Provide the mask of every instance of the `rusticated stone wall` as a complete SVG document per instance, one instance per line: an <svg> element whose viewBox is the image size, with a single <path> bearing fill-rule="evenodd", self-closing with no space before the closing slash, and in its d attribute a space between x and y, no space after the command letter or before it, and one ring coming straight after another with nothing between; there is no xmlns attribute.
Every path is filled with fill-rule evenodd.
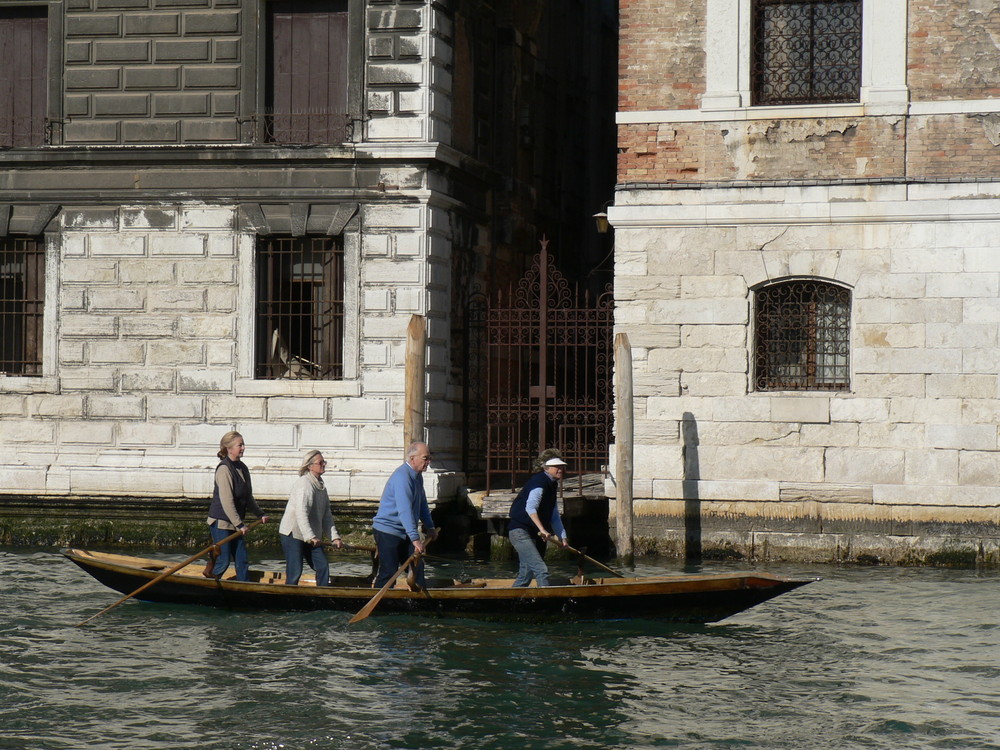
<svg viewBox="0 0 1000 750"><path fill-rule="evenodd" d="M637 534L641 548L686 555L694 545L706 555L738 558L907 563L1000 565L996 482L1000 472L1000 338L1000 184L995 181L911 185L843 182L820 185L631 187L620 191L611 218L616 227L616 331L628 335L632 350L635 411L634 462ZM754 288L786 278L818 278L839 283L851 291L850 389L843 392L760 391L752 389Z"/></svg>
<svg viewBox="0 0 1000 750"><path fill-rule="evenodd" d="M256 82L246 66L248 53L256 47L241 0L89 0L66 0L65 33L65 101L62 140L63 144L232 143L242 140L240 97L254 96Z"/></svg>

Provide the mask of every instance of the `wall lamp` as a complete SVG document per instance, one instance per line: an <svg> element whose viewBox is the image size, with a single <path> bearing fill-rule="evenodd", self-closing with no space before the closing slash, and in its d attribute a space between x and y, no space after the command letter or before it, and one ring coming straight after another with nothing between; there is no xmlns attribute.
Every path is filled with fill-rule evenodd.
<svg viewBox="0 0 1000 750"><path fill-rule="evenodd" d="M595 220L596 228L597 232L601 234L607 234L610 230L610 226L607 213L607 207L614 201L612 200L606 201L599 212L594 214L592 218Z"/></svg>

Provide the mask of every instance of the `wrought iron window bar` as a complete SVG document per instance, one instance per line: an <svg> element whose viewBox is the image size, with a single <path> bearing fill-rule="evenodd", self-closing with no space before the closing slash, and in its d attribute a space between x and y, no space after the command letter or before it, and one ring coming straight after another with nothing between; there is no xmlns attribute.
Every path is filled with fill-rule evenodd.
<svg viewBox="0 0 1000 750"><path fill-rule="evenodd" d="M752 54L751 69L753 105L778 105L858 102L860 97L862 8L861 0L755 0L753 7Z"/></svg>
<svg viewBox="0 0 1000 750"><path fill-rule="evenodd" d="M755 292L755 338L754 385L757 390L845 390L849 388L850 330L851 295L849 290L829 283L814 281L787 281L765 287Z"/></svg>
<svg viewBox="0 0 1000 750"><path fill-rule="evenodd" d="M37 377L42 375L42 347L45 280L45 253L43 240L32 238L7 237L0 239L0 372L7 375Z"/></svg>
<svg viewBox="0 0 1000 750"><path fill-rule="evenodd" d="M344 256L342 246L334 238L320 237L278 238L269 237L258 240L257 257L257 294L256 377L260 379L297 379L334 380L343 377L344 293Z"/></svg>

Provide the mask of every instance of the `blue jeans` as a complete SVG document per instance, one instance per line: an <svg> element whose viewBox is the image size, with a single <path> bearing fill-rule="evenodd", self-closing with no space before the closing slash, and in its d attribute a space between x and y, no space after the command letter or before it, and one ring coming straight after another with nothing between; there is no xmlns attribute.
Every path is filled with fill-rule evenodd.
<svg viewBox="0 0 1000 750"><path fill-rule="evenodd" d="M528 587L533 577L537 582L538 586L549 586L548 569L541 554L540 545L526 529L516 528L508 531L508 536L511 543L518 555L519 563L518 575L513 584L514 587ZM545 546L541 546L542 551Z"/></svg>
<svg viewBox="0 0 1000 750"><path fill-rule="evenodd" d="M231 560L235 562L236 574L236 581L249 581L249 561L247 548L244 535L240 534L237 538L219 547L220 551L212 572L215 577L221 577L229 567ZM227 537L234 533L234 530L220 529L214 521L209 528L212 541L217 544Z"/></svg>
<svg viewBox="0 0 1000 750"><path fill-rule="evenodd" d="M316 572L316 586L329 586L329 565L324 546L314 547L309 543L299 540L290 535L279 534L281 544L286 560L286 585L297 585L303 572L303 562L307 563Z"/></svg>
<svg viewBox="0 0 1000 750"><path fill-rule="evenodd" d="M401 538L374 528L373 532L378 552L378 573L374 582L374 587L379 590L388 582L404 561L414 554L415 550L411 541L407 538ZM426 586L423 561L421 558L416 567L416 584L422 588Z"/></svg>

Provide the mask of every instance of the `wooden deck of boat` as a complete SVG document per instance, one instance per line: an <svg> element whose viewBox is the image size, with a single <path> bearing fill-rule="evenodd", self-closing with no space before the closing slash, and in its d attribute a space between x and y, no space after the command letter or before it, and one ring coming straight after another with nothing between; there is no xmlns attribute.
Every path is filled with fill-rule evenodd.
<svg viewBox="0 0 1000 750"><path fill-rule="evenodd" d="M555 578L549 587L542 587L539 591L569 586L602 589L609 587L638 591L645 587L661 587L667 583L678 589L694 587L705 589L733 587L734 583L747 587L769 586L782 578L765 574L747 573L718 573L694 576L682 574L650 577L622 577L590 578L579 576L571 578ZM84 550L70 550L71 553L99 564L104 563L157 573L167 570L174 563L133 556ZM479 578L467 580L428 578L428 592L439 592L513 588L514 578ZM349 588L371 588L370 576L342 576L332 575L329 587L340 589ZM285 573L278 571L251 570L252 583L284 585ZM172 576L191 577L203 581L204 561L198 560L176 571ZM298 587L316 587L314 576L302 575ZM399 576L393 588L408 590L405 576ZM235 582L235 570L231 566L221 579ZM536 581L527 588L538 589Z"/></svg>

